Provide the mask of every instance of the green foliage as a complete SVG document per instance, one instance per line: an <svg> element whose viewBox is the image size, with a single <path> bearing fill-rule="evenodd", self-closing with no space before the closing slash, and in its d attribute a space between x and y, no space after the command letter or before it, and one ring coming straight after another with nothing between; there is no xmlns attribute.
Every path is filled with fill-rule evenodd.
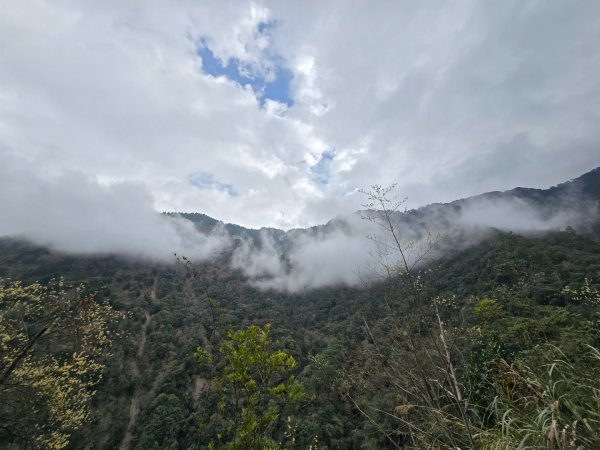
<svg viewBox="0 0 600 450"><path fill-rule="evenodd" d="M494 299L488 298L482 298L477 301L473 309L477 317L485 321L489 321L497 319L501 316L503 312L502 308Z"/></svg>
<svg viewBox="0 0 600 450"><path fill-rule="evenodd" d="M221 416L228 424L217 436L217 444L210 444L233 449L259 449L274 448L278 446L271 436L271 428L280 415L284 405L289 405L300 400L303 396L300 385L293 375L285 375L297 366L295 359L282 350L271 350L269 341L270 323L261 328L253 325L239 331L227 330L224 340L220 346L219 351L223 356L225 365L222 372L216 381L221 391L221 399L218 405ZM212 359L207 351L199 348L196 352L199 363L207 363Z"/></svg>
<svg viewBox="0 0 600 450"><path fill-rule="evenodd" d="M526 435L540 413L552 415L549 385L561 396L557 426L552 429L552 419L537 429L529 444L546 448L542 437L555 428L572 440L573 419L568 407L580 413L577 435L586 436L581 428L585 410L593 418L593 390L586 391L583 385L593 386L592 377L600 378L597 365L589 358L589 346L600 347L600 316L596 301L600 278L600 239L568 231L529 237L497 232L473 247L449 254L426 271L415 272L414 280L424 312L417 314L400 277L361 290L338 286L293 294L259 291L244 283L243 275L230 269L226 259L198 264L193 274L181 267L124 261L113 257L76 257L0 239L0 276L47 282L61 274L73 286L85 281L89 287L77 294L84 299L93 289L96 303L132 313L119 323L120 334L112 334L111 357L96 360L105 367L83 424L70 432L70 448L205 448L212 439L214 447L226 447L243 433L264 433L263 445L290 448L369 448L426 447L427 438L412 440L414 426L436 437L437 447L448 446L446 428L462 449L467 447L456 404L439 402L449 387L446 357L428 359L427 352L443 356L435 308L439 310L450 354L480 447L510 448ZM430 360L425 366L432 379L440 381L433 395L448 426L435 420L435 407L426 412L409 392L425 386L414 381L416 362ZM58 339L57 333L48 347L36 344L32 357L50 356L61 361L71 359L73 338ZM33 394L19 397L19 410L27 413L29 423L48 420L48 411ZM270 361L283 366L268 385L261 385L258 368ZM266 337L267 345L260 359L247 356L261 348L264 327L249 333L248 324L274 323ZM302 400L292 401L284 386L292 372L305 394ZM233 428L236 383L240 392L237 432ZM267 359L279 350L293 358L296 364L291 370L284 357ZM12 427L11 431L27 434L31 428ZM532 402L538 394L547 396L543 403ZM124 445L125 431L130 430L130 445ZM245 331L245 339L233 339L238 331ZM0 447L13 439L3 434ZM593 448L588 437L580 445ZM534 380L531 392L524 380ZM551 379L547 371L556 362ZM571 383L583 379L581 388ZM240 359L227 359L237 353ZM19 318L14 308L11 317Z"/></svg>
<svg viewBox="0 0 600 450"><path fill-rule="evenodd" d="M179 442L183 441L185 430L185 424L188 413L187 409L182 401L175 394L167 394L161 393L150 403L143 425L140 427L139 436L134 448L141 450L175 450L179 448Z"/></svg>
<svg viewBox="0 0 600 450"><path fill-rule="evenodd" d="M488 447L498 449L515 449L534 448L555 449L600 448L600 377L600 352L594 347L588 346L581 354L570 357L556 347L540 348L539 353L526 364L508 364L504 359L497 362L493 379L497 387L497 395L491 406L491 411L496 421L496 426L480 435L481 442Z"/></svg>
<svg viewBox="0 0 600 450"><path fill-rule="evenodd" d="M62 279L44 285L37 283L25 285L17 281L0 280L0 415L2 419L0 427L0 440L5 443L33 445L38 448L65 448L69 443L71 434L81 428L90 418L90 401L95 394L94 388L99 382L105 367L103 359L110 353L112 340L109 323L123 317L108 306L98 302L92 294L84 295L84 287L69 288Z"/></svg>
<svg viewBox="0 0 600 450"><path fill-rule="evenodd" d="M593 287L589 279L585 277L581 288L574 288L568 285L562 290L562 294L566 296L570 300L576 303L583 304L589 306L600 306L600 292L597 287Z"/></svg>

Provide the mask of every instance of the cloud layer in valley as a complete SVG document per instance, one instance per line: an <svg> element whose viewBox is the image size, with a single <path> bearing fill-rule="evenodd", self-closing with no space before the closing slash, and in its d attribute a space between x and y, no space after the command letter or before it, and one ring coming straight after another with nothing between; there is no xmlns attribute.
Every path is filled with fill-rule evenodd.
<svg viewBox="0 0 600 450"><path fill-rule="evenodd" d="M294 292L339 284L353 286L379 279L404 268L396 243L380 213L365 212L341 216L324 226L288 232L285 251L267 231L262 232L259 246L247 240L233 252L232 266L242 271L256 287ZM429 263L451 251L463 249L482 241L493 229L528 234L573 227L582 230L591 222L599 220L598 201L583 201L577 196L568 195L555 197L552 204L540 204L508 194L498 198L476 197L455 204L433 205L413 212L392 214L393 227L410 268Z"/></svg>

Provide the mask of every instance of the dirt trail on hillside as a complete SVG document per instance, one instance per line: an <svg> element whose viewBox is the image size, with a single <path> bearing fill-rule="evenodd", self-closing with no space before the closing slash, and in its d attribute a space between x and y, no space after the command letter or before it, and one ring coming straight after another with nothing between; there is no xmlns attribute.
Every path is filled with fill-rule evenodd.
<svg viewBox="0 0 600 450"><path fill-rule="evenodd" d="M137 356L142 357L145 347L147 332L147 328L150 323L151 319L151 317L148 311L144 311L144 321L141 328L141 339L139 344Z"/></svg>
<svg viewBox="0 0 600 450"><path fill-rule="evenodd" d="M139 413L140 393L138 388L136 388L132 397L129 410L129 419L125 435L119 447L122 450L129 450L131 446L131 442L133 438L133 429L136 423L137 417ZM144 320L141 327L140 338L138 346L137 358L134 362L135 369L139 374L139 362L138 360L142 358L144 353L147 335L147 329L151 321L151 316L148 310L144 310ZM150 292L151 301L156 301L157 297L156 293L158 281L158 275L155 276L153 285Z"/></svg>
<svg viewBox="0 0 600 450"><path fill-rule="evenodd" d="M157 294L156 296L158 280L158 275L156 275L154 279L153 286L150 293L150 296L153 302L157 300Z"/></svg>
<svg viewBox="0 0 600 450"><path fill-rule="evenodd" d="M136 421L139 410L139 401L138 396L136 391L133 396L131 402L129 412L129 419L126 433L120 446L120 450L129 450L131 446L131 442L133 437L132 431Z"/></svg>
<svg viewBox="0 0 600 450"><path fill-rule="evenodd" d="M194 385L192 395L193 403L194 407L198 408L201 393L209 384L208 380L198 375L194 376Z"/></svg>

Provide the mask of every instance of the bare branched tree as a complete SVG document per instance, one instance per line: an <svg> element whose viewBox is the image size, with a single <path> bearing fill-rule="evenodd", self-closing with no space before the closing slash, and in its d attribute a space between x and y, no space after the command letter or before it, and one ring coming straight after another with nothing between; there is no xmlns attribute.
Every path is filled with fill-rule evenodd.
<svg viewBox="0 0 600 450"><path fill-rule="evenodd" d="M406 199L394 195L395 185L386 188L376 185L369 190L360 191L368 198L362 217L375 225L378 231L368 236L374 243L373 267L389 286L385 300L390 312L386 322L393 325L377 333L377 324L371 327L365 322L371 344L366 364L375 364L380 384L395 393L396 406L391 411L368 405L362 405L349 391L348 396L358 410L372 423L385 432L385 438L395 446L404 445L423 447L477 448L472 414L456 362L459 354L453 344L452 333L444 324L436 300L427 298L423 279L420 275L427 261L436 255L436 247L442 238L424 229L410 226L405 208ZM392 432L376 421L378 416L380 420L396 422L398 429Z"/></svg>

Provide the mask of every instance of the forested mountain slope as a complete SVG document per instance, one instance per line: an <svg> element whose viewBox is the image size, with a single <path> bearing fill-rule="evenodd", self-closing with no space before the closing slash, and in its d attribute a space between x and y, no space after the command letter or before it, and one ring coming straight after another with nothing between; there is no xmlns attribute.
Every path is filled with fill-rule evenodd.
<svg viewBox="0 0 600 450"><path fill-rule="evenodd" d="M509 448L527 435L531 445L555 443L593 448L600 424L597 405L599 361L588 355L600 346L600 244L597 223L586 219L581 227L523 234L489 229L468 245L448 245L441 257L410 273L351 287L342 284L290 292L254 288L242 270L232 268L230 253L189 267L182 261L159 263L132 260L121 256L78 256L61 253L13 239L0 239L0 278L44 283L61 276L70 284L86 283L86 291L127 315L116 325L120 333L113 341L112 356L105 358L106 370L93 399L91 421L73 434L68 448L190 449L224 445L236 433L228 422L224 400L230 393L219 374L228 367L222 343L227 341L227 329L244 330L248 325L269 326L269 348L282 350L297 361L288 371L300 385L304 396L293 401L270 396L268 402L277 413L265 428L256 428L278 446L285 448L390 448L440 446ZM550 217L568 198L584 206L592 219L599 192L599 170L549 190L516 189L505 193L484 194L484 199L515 198L536 204ZM446 217L482 200L475 198L404 213L407 221L425 221L433 217ZM282 255L294 233L316 233L339 224L341 218L309 231L268 230L281 246ZM251 238L260 246L260 232L227 225L230 234ZM418 386L422 382L441 390L428 399L405 386ZM203 215L186 215L202 227L217 227L217 222ZM0 448L9 448L14 438L1 429ZM198 347L213 353L211 363L199 356ZM554 372L548 376L548 364L556 364ZM577 377L585 386L573 384Z"/></svg>

